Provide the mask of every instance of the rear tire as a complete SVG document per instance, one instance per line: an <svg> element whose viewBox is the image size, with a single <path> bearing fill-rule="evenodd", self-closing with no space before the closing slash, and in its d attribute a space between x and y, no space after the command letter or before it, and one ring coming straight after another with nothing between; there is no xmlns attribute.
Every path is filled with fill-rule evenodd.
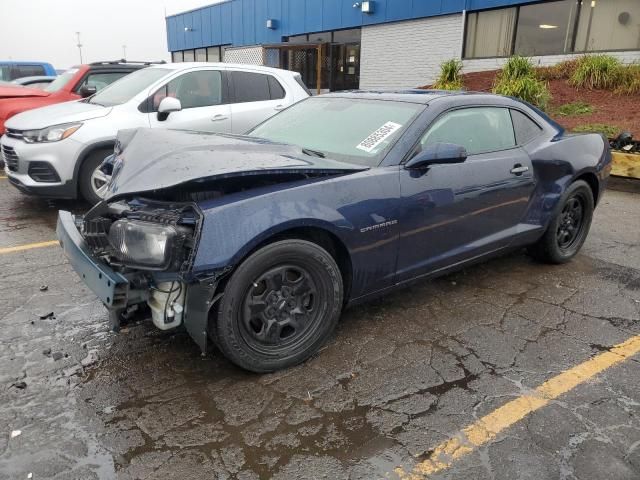
<svg viewBox="0 0 640 480"><path fill-rule="evenodd" d="M213 336L219 349L230 361L244 369L260 373L270 372L294 366L309 358L325 343L333 332L339 319L343 302L343 284L340 271L335 261L327 251L313 243L301 240L284 240L266 246L255 252L244 261L233 274L219 303Z"/></svg>
<svg viewBox="0 0 640 480"><path fill-rule="evenodd" d="M592 190L586 182L579 180L570 185L560 199L556 212L550 222L547 230L540 240L527 249L534 258L547 263L560 264L568 262L578 253L585 241L591 224L594 208L594 200Z"/></svg>
<svg viewBox="0 0 640 480"><path fill-rule="evenodd" d="M92 205L99 203L103 198L105 192L106 194L106 183L108 179L106 176L97 170L107 156L114 152L112 149L99 149L89 154L81 166L78 179L79 191L83 198ZM104 188L102 190L98 189L100 185Z"/></svg>

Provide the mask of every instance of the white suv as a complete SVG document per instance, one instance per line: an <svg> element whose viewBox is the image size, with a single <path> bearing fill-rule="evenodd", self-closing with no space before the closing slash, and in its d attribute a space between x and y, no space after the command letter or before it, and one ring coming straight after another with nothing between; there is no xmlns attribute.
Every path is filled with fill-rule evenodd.
<svg viewBox="0 0 640 480"><path fill-rule="evenodd" d="M18 114L7 121L5 134L0 141L6 172L11 183L25 193L54 198L76 198L80 195L92 204L98 202L105 193L107 179L98 166L113 151L117 130L142 127L179 129L241 134L288 106L309 96L309 94L298 73L266 67L220 63L178 63L152 66L129 74L88 99L49 106Z"/></svg>

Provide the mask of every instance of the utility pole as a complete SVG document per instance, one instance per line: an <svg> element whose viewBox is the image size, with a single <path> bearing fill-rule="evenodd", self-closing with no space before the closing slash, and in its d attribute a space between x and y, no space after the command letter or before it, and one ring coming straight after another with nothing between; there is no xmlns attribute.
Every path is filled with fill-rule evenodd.
<svg viewBox="0 0 640 480"><path fill-rule="evenodd" d="M75 32L77 39L77 45L79 52L80 60L80 64L83 64L82 51L82 46L80 38L80 32L78 31L79 32Z"/></svg>
<svg viewBox="0 0 640 480"><path fill-rule="evenodd" d="M122 45L123 53L123 57L121 58L125 59L127 58L126 55L126 51L127 45L125 44Z"/></svg>

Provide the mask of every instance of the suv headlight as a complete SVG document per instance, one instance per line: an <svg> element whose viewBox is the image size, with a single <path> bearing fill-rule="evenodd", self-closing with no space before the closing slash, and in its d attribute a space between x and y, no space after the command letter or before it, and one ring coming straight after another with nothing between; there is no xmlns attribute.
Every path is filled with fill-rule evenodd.
<svg viewBox="0 0 640 480"><path fill-rule="evenodd" d="M75 123L73 124L65 124L52 126L38 130L28 130L23 132L23 138L28 143L41 143L56 142L69 137L82 126L82 123Z"/></svg>
<svg viewBox="0 0 640 480"><path fill-rule="evenodd" d="M115 251L115 255L124 265L149 270L165 270L171 265L176 251L183 244L184 234L179 227L157 224L143 221L123 219L117 221L112 224L108 234L108 241Z"/></svg>

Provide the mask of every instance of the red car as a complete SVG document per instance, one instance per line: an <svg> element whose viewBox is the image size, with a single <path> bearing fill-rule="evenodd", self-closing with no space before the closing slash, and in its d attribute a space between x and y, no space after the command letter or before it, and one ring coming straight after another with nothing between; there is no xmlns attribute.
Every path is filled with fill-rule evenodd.
<svg viewBox="0 0 640 480"><path fill-rule="evenodd" d="M17 86L0 86L0 136L5 133L4 125L7 119L21 112L53 104L84 98L92 95L106 86L131 72L149 65L151 63L128 63L121 61L113 61L109 62L99 62L73 67L59 76L43 90L29 88Z"/></svg>

